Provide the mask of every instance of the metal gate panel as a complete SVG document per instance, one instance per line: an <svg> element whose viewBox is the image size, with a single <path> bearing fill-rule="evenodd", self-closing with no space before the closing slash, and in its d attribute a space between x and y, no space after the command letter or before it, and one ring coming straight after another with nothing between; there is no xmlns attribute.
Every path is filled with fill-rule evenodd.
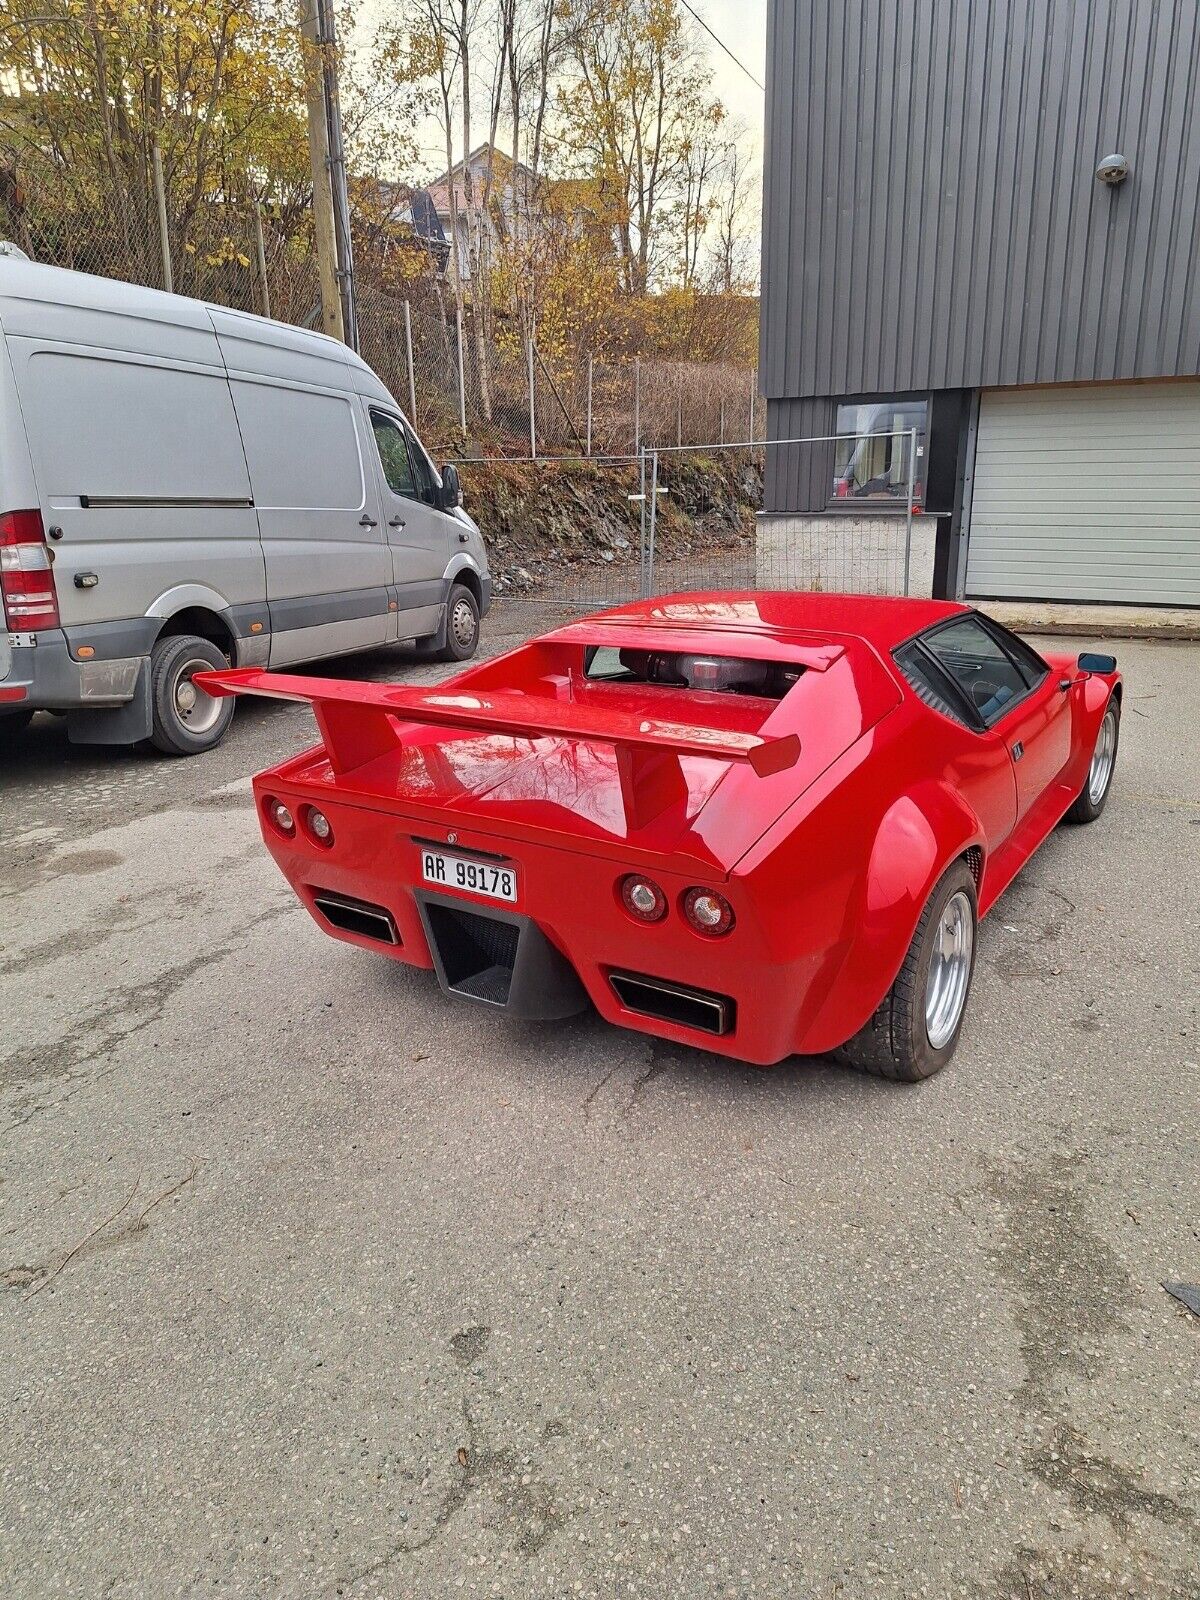
<svg viewBox="0 0 1200 1600"><path fill-rule="evenodd" d="M989 391L981 397L967 559L966 588L969 597L1200 606L1200 381Z"/></svg>

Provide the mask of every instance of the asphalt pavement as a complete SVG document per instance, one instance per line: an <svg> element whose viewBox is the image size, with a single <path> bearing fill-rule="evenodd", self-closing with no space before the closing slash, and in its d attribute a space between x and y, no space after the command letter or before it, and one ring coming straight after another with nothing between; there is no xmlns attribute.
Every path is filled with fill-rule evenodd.
<svg viewBox="0 0 1200 1600"><path fill-rule="evenodd" d="M813 1060L759 1072L584 1019L522 1027L441 995L432 978L325 938L295 902L258 840L248 774L312 740L306 708L246 703L222 749L191 762L68 747L62 723L43 716L0 752L0 1583L4 1596L618 1597L1009 1597L1013 1600L1193 1600L1200 1595L1200 1320L1162 1290L1161 1280L1200 1282L1200 645L1124 641L1115 646L1128 681L1115 790L1097 825L1058 830L986 921L965 1037L949 1070L917 1089L866 1079ZM354 673L428 680L445 672L380 655L349 663ZM526 615L511 602L490 618L489 649L517 641Z"/></svg>

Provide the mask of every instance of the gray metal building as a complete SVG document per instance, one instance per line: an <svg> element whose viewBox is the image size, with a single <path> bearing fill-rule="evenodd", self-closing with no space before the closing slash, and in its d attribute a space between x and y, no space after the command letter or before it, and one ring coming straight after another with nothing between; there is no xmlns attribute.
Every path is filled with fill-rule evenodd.
<svg viewBox="0 0 1200 1600"><path fill-rule="evenodd" d="M799 514L899 510L903 488L897 440L919 428L918 498L937 519L935 591L977 597L1200 606L1200 4L1195 0L769 0L761 370L771 439L860 434L832 445L769 450L766 511Z"/></svg>

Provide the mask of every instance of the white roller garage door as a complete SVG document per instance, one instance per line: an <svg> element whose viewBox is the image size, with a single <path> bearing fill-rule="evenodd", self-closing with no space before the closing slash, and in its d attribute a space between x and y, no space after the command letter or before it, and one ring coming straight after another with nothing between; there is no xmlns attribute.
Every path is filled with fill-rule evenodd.
<svg viewBox="0 0 1200 1600"><path fill-rule="evenodd" d="M965 584L969 596L1200 606L1200 382L992 391L981 398Z"/></svg>

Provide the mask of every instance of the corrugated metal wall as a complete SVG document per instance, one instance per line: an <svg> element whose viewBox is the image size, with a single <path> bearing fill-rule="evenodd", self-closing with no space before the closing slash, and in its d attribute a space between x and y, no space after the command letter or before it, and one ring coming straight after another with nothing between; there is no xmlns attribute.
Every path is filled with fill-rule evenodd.
<svg viewBox="0 0 1200 1600"><path fill-rule="evenodd" d="M764 505L769 510L816 510L825 506L833 491L835 451L832 441L767 449L765 458ZM767 439L826 440L835 431L835 403L821 398L790 401L770 401L767 408Z"/></svg>
<svg viewBox="0 0 1200 1600"><path fill-rule="evenodd" d="M772 398L1200 373L1200 5L1197 0L770 0L761 367L765 395ZM1133 176L1113 190L1095 181L1097 161L1115 149L1129 157Z"/></svg>

